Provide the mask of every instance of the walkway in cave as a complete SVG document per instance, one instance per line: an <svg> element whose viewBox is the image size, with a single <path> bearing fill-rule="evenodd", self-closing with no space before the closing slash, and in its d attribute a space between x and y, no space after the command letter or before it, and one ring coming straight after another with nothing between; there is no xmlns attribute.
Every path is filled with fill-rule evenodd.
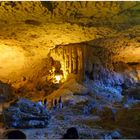
<svg viewBox="0 0 140 140"><path fill-rule="evenodd" d="M100 123L97 122L101 120L101 117L100 117L95 114L84 115L83 108L85 107L86 103L84 102L80 102L73 105L64 105L64 108L61 110L52 110L50 111L51 115L52 116L48 126L46 128L34 129L20 129L26 134L28 139L43 139L47 138L52 139L58 139L62 138L63 134L65 133L68 128L72 127L76 127L79 133L81 139L82 138L86 138L84 139L91 138L101 138L102 134L107 134L107 133L116 129L121 129L128 132L136 132L134 128L128 127L127 128L122 126L116 125L115 125L109 120L105 121L105 123L100 122ZM101 98L98 100L97 101L100 106L105 106L109 108L116 107L114 108L118 108L118 110L122 108L122 105L120 104L115 104L115 105L110 102L110 103L105 99L103 98ZM133 111L137 108L139 112L139 106L136 107L131 111ZM5 130L1 128L1 132ZM128 124L129 121L130 120L126 120ZM92 97L92 101L94 100ZM90 101L89 99L88 102Z"/></svg>
<svg viewBox="0 0 140 140"><path fill-rule="evenodd" d="M67 129L71 127L75 127L78 129L80 137L83 138L94 138L94 137L99 135L102 133L107 132L99 126L98 125L90 126L89 126L88 122L93 121L91 122L97 121L100 119L99 116L91 115L85 116L83 113L83 108L80 109L77 105L77 109L76 106L66 106L61 110L55 110L51 111L51 115L52 117L47 128L39 129L34 129L28 130L26 129L22 130L27 134L27 137L31 139L32 138L46 138L46 137L50 139L58 139L62 138L63 134L65 133ZM29 134L33 133L32 134L32 135Z"/></svg>
<svg viewBox="0 0 140 140"><path fill-rule="evenodd" d="M97 126L92 127L94 128L89 128L91 127L85 124L84 123L84 122L92 120L92 121L96 121L100 118L98 116L88 115L90 116L85 116L80 110L73 108L67 108L67 107L62 110L64 111L52 112L53 117L48 127L48 138L52 139L57 138L62 138L63 134L66 133L66 130L71 127L76 127L78 129L80 137L85 138L93 138L93 135L99 131L104 131Z"/></svg>

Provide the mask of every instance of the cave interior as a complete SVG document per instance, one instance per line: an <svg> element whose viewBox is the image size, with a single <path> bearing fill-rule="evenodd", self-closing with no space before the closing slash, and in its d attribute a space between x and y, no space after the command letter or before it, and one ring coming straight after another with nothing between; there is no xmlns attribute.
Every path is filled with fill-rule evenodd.
<svg viewBox="0 0 140 140"><path fill-rule="evenodd" d="M5 132L5 124L3 116L3 110L16 104L21 104L27 100L36 103L41 100L47 99L47 109L51 117L54 116L53 120L44 126L43 123L38 120L29 124L24 120L25 125L21 125L22 118L18 124L13 124L8 117L8 128L21 128L28 138L61 138L64 133L70 127L76 127L79 132L79 138L101 138L105 139L114 138L140 138L140 15L140 2L138 1L61 1L12 1L2 1L0 4L0 89L0 104L1 108L0 112L1 136L3 131ZM52 101L60 99L62 97L63 108L55 109L51 109L52 105ZM112 119L113 109L117 110L115 113L115 121ZM25 129L26 126L34 129ZM61 131L57 132L56 128ZM116 133L116 137L112 134ZM20 108L20 111L24 108Z"/></svg>

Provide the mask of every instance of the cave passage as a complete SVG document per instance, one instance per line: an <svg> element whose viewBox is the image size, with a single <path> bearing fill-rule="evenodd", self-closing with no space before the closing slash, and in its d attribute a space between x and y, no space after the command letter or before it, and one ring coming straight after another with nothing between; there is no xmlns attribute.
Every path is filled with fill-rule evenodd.
<svg viewBox="0 0 140 140"><path fill-rule="evenodd" d="M54 139L69 138L92 139L140 139L140 15L140 1L134 1L67 1L63 2L59 1L36 1L20 1L1 1L0 4L0 95L0 138L11 137L17 139L14 136L22 134L23 138L32 139Z"/></svg>

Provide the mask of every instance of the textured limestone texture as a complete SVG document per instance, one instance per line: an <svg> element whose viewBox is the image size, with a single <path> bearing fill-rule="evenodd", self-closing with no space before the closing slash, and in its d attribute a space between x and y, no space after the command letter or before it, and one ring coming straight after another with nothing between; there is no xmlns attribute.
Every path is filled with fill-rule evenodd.
<svg viewBox="0 0 140 140"><path fill-rule="evenodd" d="M97 82L95 84L108 86L116 88L121 91L120 86L124 86L126 87L132 84L137 83L140 79L140 5L140 1L133 1L127 2L115 1L111 2L103 1L95 2L79 1L71 2L73 1L62 2L42 1L14 2L0 2L0 81L11 84L16 89L21 89L17 92L23 92L22 88L32 94L34 91L45 95L54 86L50 83L55 83L58 77L55 80L55 75L60 75L62 83L69 78L76 76L79 81L89 80L91 84L93 80Z"/></svg>
<svg viewBox="0 0 140 140"><path fill-rule="evenodd" d="M19 101L12 103L10 107L4 110L3 114L5 119L5 123L8 128L41 128L46 127L47 123L48 124L50 117L49 112L42 106L37 103L31 102L30 100L24 99L20 99Z"/></svg>

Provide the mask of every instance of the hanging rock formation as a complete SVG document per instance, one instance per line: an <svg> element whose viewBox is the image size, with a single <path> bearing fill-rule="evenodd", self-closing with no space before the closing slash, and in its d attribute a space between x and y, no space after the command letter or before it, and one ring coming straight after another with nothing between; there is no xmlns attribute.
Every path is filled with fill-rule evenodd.
<svg viewBox="0 0 140 140"><path fill-rule="evenodd" d="M136 82L139 82L140 76L140 69L139 65L140 59L140 19L139 15L140 7L140 2L119 2L97 2L93 1L89 2L72 1L66 2L55 2L51 1L35 2L0 2L0 25L1 29L0 36L0 53L1 57L0 62L0 80L7 83L9 81L10 84L15 87L17 83L22 83L23 77L25 77L29 83L33 82L34 88L41 81L46 81L46 77L49 77L49 72L44 68L48 69L48 54L61 65L61 69L65 80L73 74L76 75L77 79L83 81L89 79L93 79L92 75L96 75L97 69L94 70L93 65L99 64L101 75L106 78L96 78L101 83L106 80L104 83L108 83L107 78L116 79L116 74L122 75L121 79L125 79L129 78ZM117 79L113 82L110 83L117 83ZM123 63L124 67L121 69ZM107 76L103 76L107 74ZM124 82L127 86L126 82Z"/></svg>
<svg viewBox="0 0 140 140"><path fill-rule="evenodd" d="M74 44L70 44L72 45L60 46L58 46L50 51L50 56L54 59L60 61L61 65L61 69L63 70L64 78L67 79L70 74L74 74L79 76L80 78L80 76L84 78L85 66L84 67L85 63L85 57L86 59L85 52L85 46L77 44L78 45Z"/></svg>

